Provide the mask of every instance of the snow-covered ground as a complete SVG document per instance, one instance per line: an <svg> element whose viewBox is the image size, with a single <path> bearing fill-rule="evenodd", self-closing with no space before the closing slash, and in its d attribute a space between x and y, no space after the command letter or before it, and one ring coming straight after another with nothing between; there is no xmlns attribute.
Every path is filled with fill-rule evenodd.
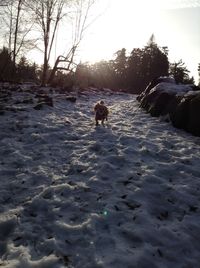
<svg viewBox="0 0 200 268"><path fill-rule="evenodd" d="M19 268L59 268L63 267L76 268L200 268L200 139L174 128L169 124L152 117L139 109L135 96L126 94L112 94L105 92L101 94L81 95L74 104L59 98L54 98L54 108L46 106L42 111L29 108L17 113L9 112L0 117L0 154L0 267ZM93 109L94 104L102 98L110 109L110 115L105 127L101 126L95 127Z"/></svg>

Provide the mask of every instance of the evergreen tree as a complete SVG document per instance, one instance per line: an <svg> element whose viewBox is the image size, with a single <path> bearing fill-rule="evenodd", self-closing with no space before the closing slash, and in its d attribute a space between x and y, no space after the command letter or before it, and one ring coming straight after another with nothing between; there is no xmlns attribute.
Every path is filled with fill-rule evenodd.
<svg viewBox="0 0 200 268"><path fill-rule="evenodd" d="M160 48L154 41L155 39L153 34L147 44L143 49L133 49L129 58L128 59L127 75L129 83L129 87L134 93L139 93L146 88L150 81L158 77L163 76L167 76L169 70L168 51L167 47Z"/></svg>
<svg viewBox="0 0 200 268"><path fill-rule="evenodd" d="M115 53L116 57L113 62L115 72L118 85L118 87L125 87L127 78L126 74L127 64L126 50L127 49L123 48L122 49L118 51Z"/></svg>
<svg viewBox="0 0 200 268"><path fill-rule="evenodd" d="M127 78L128 88L136 93L139 92L141 81L143 79L143 75L141 71L141 66L143 54L143 50L139 48L134 48L128 58L127 63Z"/></svg>
<svg viewBox="0 0 200 268"><path fill-rule="evenodd" d="M4 48L0 50L0 80L3 81L11 81L13 80L12 73L13 68L14 64L12 60L11 55L6 47L2 47Z"/></svg>
<svg viewBox="0 0 200 268"><path fill-rule="evenodd" d="M166 48L160 48L156 43L152 42L145 47L143 51L142 64L142 68L141 72L142 72L144 76L143 78L146 85L152 80L157 77L164 76L168 76L169 64Z"/></svg>
<svg viewBox="0 0 200 268"><path fill-rule="evenodd" d="M177 61L179 62L175 62L171 64L170 65L170 73L174 78L177 84L178 83L189 84L194 83L194 79L189 77L189 71L186 67L184 62L181 60Z"/></svg>
<svg viewBox="0 0 200 268"><path fill-rule="evenodd" d="M38 73L38 67L35 63L31 64L30 64L25 56L22 56L17 66L17 75L18 81L22 82L25 81L34 81L34 82L38 81L38 76L37 71Z"/></svg>

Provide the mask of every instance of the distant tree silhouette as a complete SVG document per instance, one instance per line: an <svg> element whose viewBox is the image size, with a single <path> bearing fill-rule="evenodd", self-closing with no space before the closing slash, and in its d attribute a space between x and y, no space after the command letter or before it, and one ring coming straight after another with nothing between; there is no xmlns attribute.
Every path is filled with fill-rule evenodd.
<svg viewBox="0 0 200 268"><path fill-rule="evenodd" d="M15 68L20 56L26 51L31 49L35 47L36 39L33 38L34 35L29 35L32 29L34 23L29 13L28 14L28 9L26 5L27 0L6 0L4 6L0 10L0 17L1 23L3 30L3 37L6 43L13 62L12 76L15 76L16 72Z"/></svg>
<svg viewBox="0 0 200 268"><path fill-rule="evenodd" d="M127 63L126 50L125 48L121 48L123 49L117 51L115 54L116 57L113 62L113 66L115 71L116 78L118 85L119 88L123 88L125 87L127 83L126 84L127 78Z"/></svg>
<svg viewBox="0 0 200 268"><path fill-rule="evenodd" d="M144 75L142 72L142 67L143 53L143 49L138 48L134 48L128 58L127 63L127 79L128 87L130 90L135 92L135 89L137 92L141 86L141 81L143 81ZM137 88L138 90L136 90Z"/></svg>
<svg viewBox="0 0 200 268"><path fill-rule="evenodd" d="M198 85L200 88L200 62L198 65L198 72L199 80Z"/></svg>
<svg viewBox="0 0 200 268"><path fill-rule="evenodd" d="M99 86L101 87L105 87L109 88L109 87L114 89L117 88L117 82L116 75L115 64L114 60L109 60L111 61L101 61L100 64L95 64L96 72L97 75L99 72L100 76L98 78L99 82Z"/></svg>
<svg viewBox="0 0 200 268"><path fill-rule="evenodd" d="M163 48L158 46L154 41L150 39L147 46L145 46L143 54L142 65L142 70L141 70L144 76L143 80L144 78L145 87L150 81L156 77L163 76L167 76L169 71L168 51L166 47Z"/></svg>
<svg viewBox="0 0 200 268"><path fill-rule="evenodd" d="M34 64L30 64L26 58L26 57L22 56L17 66L17 73L18 81L22 82L27 81L39 81L38 72L38 68L37 64L33 63Z"/></svg>
<svg viewBox="0 0 200 268"><path fill-rule="evenodd" d="M148 42L147 46L142 49L133 49L129 58L128 59L127 75L129 83L130 90L138 93L142 91L148 85L150 81L157 77L162 76L167 76L169 71L168 51L166 46L161 48L154 42L154 36L152 36Z"/></svg>
<svg viewBox="0 0 200 268"><path fill-rule="evenodd" d="M8 48L4 47L0 51L0 80L3 81L11 81L13 80L12 73L13 68L14 64L12 60L11 53L9 53Z"/></svg>
<svg viewBox="0 0 200 268"><path fill-rule="evenodd" d="M87 64L86 67L83 63L80 69L84 70L84 82L87 76L88 85L91 85L99 87L107 87L118 90L122 89L131 93L139 94L144 90L151 81L159 77L172 75L177 83L190 84L194 84L194 78L189 76L189 72L182 60L174 63L169 63L168 56L168 46L160 47L155 43L155 39L154 35L152 35L144 48L134 48L131 52L129 56L126 55L126 50L127 49L123 48L115 53L115 59L108 61L103 61L96 63L92 65ZM200 63L198 66L199 78L200 76Z"/></svg>
<svg viewBox="0 0 200 268"><path fill-rule="evenodd" d="M112 88L112 89L116 88L116 74L114 68L114 61L110 60L112 61L101 61L91 65L86 63L84 64L79 64L77 67L75 75L75 83L80 86L83 87L83 83L85 87L87 83L88 86L92 86L100 88L104 87L107 88Z"/></svg>
<svg viewBox="0 0 200 268"><path fill-rule="evenodd" d="M155 36L156 35L152 34L149 39L147 43L148 47L149 46L153 44L156 44L155 37Z"/></svg>
<svg viewBox="0 0 200 268"><path fill-rule="evenodd" d="M14 66L14 63L12 57L10 52L9 54L9 49L5 47L2 47L4 48L0 50L0 81L20 82L27 81L32 81L37 82L39 78L39 68L34 62L33 64L29 63L26 57L22 56L20 60L19 59L19 63ZM14 67L16 72L15 76L13 76L13 69Z"/></svg>
<svg viewBox="0 0 200 268"><path fill-rule="evenodd" d="M181 60L177 61L179 62L175 62L171 64L170 65L170 75L172 75L177 83L190 84L194 84L194 78L190 78L189 75L189 71L186 67L184 62Z"/></svg>
<svg viewBox="0 0 200 268"><path fill-rule="evenodd" d="M89 78L90 66L87 64L85 64L79 63L77 66L75 74L75 85L81 88L83 88L89 85Z"/></svg>
<svg viewBox="0 0 200 268"><path fill-rule="evenodd" d="M86 81L86 75L89 84L99 87L109 87L113 89L120 89L127 90L131 93L139 93L144 90L151 80L158 77L163 76L167 76L169 71L168 51L167 47L160 48L154 41L153 35L148 42L147 46L142 49L138 48L133 49L129 56L126 55L126 50L127 49L123 48L115 53L115 59L108 61L101 61L92 65L84 64L78 66L76 73L76 77L79 77L79 81ZM84 72L84 79L80 79L83 75Z"/></svg>

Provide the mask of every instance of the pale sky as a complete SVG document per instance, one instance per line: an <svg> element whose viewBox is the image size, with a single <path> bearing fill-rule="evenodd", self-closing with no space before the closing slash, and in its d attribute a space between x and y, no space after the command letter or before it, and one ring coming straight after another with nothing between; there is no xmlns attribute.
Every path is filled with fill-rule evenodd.
<svg viewBox="0 0 200 268"><path fill-rule="evenodd" d="M145 46L152 33L154 34L156 43L160 46L168 46L169 50L169 60L172 62L182 59L186 66L194 77L197 83L198 75L197 68L200 61L200 0L112 0L100 0L96 8L95 12L101 16L91 26L85 36L79 53L82 61L98 61L102 59L108 60L113 58L113 54L118 50L124 47L129 53L134 48Z"/></svg>

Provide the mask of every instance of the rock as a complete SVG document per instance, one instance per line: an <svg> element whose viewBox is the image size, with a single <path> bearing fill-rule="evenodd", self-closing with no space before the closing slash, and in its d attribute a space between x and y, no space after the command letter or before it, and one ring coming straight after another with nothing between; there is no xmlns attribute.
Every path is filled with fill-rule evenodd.
<svg viewBox="0 0 200 268"><path fill-rule="evenodd" d="M150 92L150 90L160 83L164 82L169 83L175 84L175 80L173 78L169 77L159 77L151 81L147 87L144 92L145 95Z"/></svg>
<svg viewBox="0 0 200 268"><path fill-rule="evenodd" d="M199 119L200 111L200 92L199 95L195 97L190 101L189 106L188 124L187 128L189 132L191 132L193 135L200 136L200 117Z"/></svg>
<svg viewBox="0 0 200 268"><path fill-rule="evenodd" d="M51 97L46 94L37 94L36 96L38 99L38 104L34 107L36 110L36 107L40 109L43 107L41 106L40 108L40 105L47 105L53 107L53 101L52 97Z"/></svg>
<svg viewBox="0 0 200 268"><path fill-rule="evenodd" d="M165 115L169 114L170 118L175 114L177 107L180 102L182 98L183 97L181 97L174 95L170 95L171 97L164 109L161 115Z"/></svg>
<svg viewBox="0 0 200 268"><path fill-rule="evenodd" d="M166 107L174 97L174 94L171 94L167 92L160 92L157 97L156 99L151 106L149 110L149 111L152 116L157 116L155 117L162 115L166 115L168 113Z"/></svg>
<svg viewBox="0 0 200 268"><path fill-rule="evenodd" d="M35 110L41 110L43 107L43 103L39 103L37 104L33 107Z"/></svg>
<svg viewBox="0 0 200 268"><path fill-rule="evenodd" d="M67 99L66 100L73 102L76 102L76 97L70 96L65 98Z"/></svg>
<svg viewBox="0 0 200 268"><path fill-rule="evenodd" d="M141 101L141 107L145 109L146 111L150 111L149 110L151 106L156 100L156 97L157 99L159 93L156 91L152 91L154 92L151 92L145 95L144 96Z"/></svg>
<svg viewBox="0 0 200 268"><path fill-rule="evenodd" d="M189 117L189 108L191 99L195 97L193 96L189 96L185 97L183 96L175 111L170 117L170 118L172 122L173 126L186 130L187 130L188 123Z"/></svg>
<svg viewBox="0 0 200 268"><path fill-rule="evenodd" d="M170 119L174 127L180 128L185 130L193 134L193 135L200 136L200 121L199 117L200 111L200 91L196 86L188 85L175 84L173 79L170 83L170 79L163 83L163 78L153 80L148 86L145 91L138 96L137 99L140 103L140 106L153 116L166 116L166 118Z"/></svg>

